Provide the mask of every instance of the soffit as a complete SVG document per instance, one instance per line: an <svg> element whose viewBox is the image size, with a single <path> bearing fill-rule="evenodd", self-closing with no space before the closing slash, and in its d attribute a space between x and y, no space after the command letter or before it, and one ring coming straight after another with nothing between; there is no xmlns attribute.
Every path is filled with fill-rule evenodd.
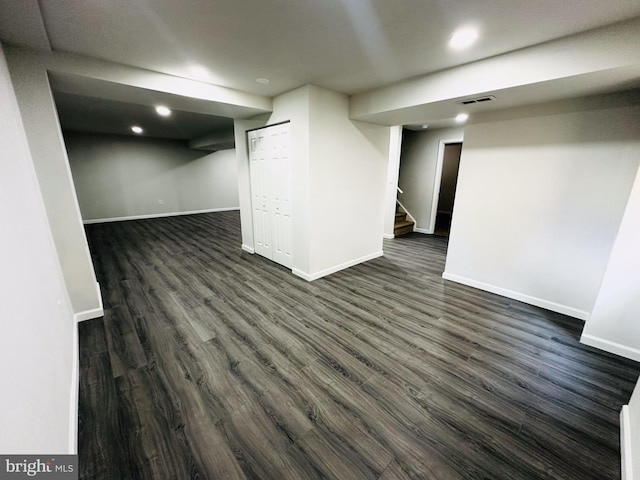
<svg viewBox="0 0 640 480"><path fill-rule="evenodd" d="M66 130L70 130L108 134L130 135L132 125L141 126L144 130L144 136L149 137L188 140L216 131L233 129L233 119L179 110L172 110L172 114L168 117L162 117L157 114L152 105L136 104L59 92L53 92L61 125Z"/></svg>

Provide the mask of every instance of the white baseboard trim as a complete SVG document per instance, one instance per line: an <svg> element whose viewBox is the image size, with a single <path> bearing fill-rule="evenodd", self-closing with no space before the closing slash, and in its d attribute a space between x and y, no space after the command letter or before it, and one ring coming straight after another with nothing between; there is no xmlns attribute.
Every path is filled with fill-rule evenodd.
<svg viewBox="0 0 640 480"><path fill-rule="evenodd" d="M379 251L374 253L328 268L312 274L309 274L298 269L292 269L292 272L296 275L308 281L312 281L353 266L379 257L384 255L382 251Z"/></svg>
<svg viewBox="0 0 640 480"><path fill-rule="evenodd" d="M104 311L102 307L94 309L83 311L74 314L74 318L76 322L80 322L100 317L104 315Z"/></svg>
<svg viewBox="0 0 640 480"><path fill-rule="evenodd" d="M384 233L383 236L384 239L391 239L395 238L395 235L394 234L390 234Z"/></svg>
<svg viewBox="0 0 640 480"><path fill-rule="evenodd" d="M69 431L69 435L68 454L77 454L78 448L78 419L79 397L79 348L78 325L75 321L72 326L73 332L71 386L70 393Z"/></svg>
<svg viewBox="0 0 640 480"><path fill-rule="evenodd" d="M593 347L636 361L640 362L640 350L607 340L587 334L581 334L580 343Z"/></svg>
<svg viewBox="0 0 640 480"><path fill-rule="evenodd" d="M199 210L162 213L129 216L83 220L83 225L91 224L112 222L145 219L187 215L231 211L239 210L239 207L231 207L227 208L219 208Z"/></svg>
<svg viewBox="0 0 640 480"><path fill-rule="evenodd" d="M622 480L633 480L633 451L631 437L631 423L628 405L623 405L620 415L620 431L621 453Z"/></svg>
<svg viewBox="0 0 640 480"><path fill-rule="evenodd" d="M96 281L96 287L98 303L98 307L94 309L87 310L75 313L74 315L74 319L76 323L87 320L100 317L104 315L104 312L100 285Z"/></svg>
<svg viewBox="0 0 640 480"><path fill-rule="evenodd" d="M253 254L255 253L255 249L254 248L249 246L245 244L242 244L241 249L242 247L242 250L247 252L251 254Z"/></svg>
<svg viewBox="0 0 640 480"><path fill-rule="evenodd" d="M585 321L588 319L590 313L585 311L543 299L489 284L446 272L441 276L445 279L493 293L498 295L516 300L552 311L566 315Z"/></svg>
<svg viewBox="0 0 640 480"><path fill-rule="evenodd" d="M313 280L312 276L305 272L301 270L294 268L292 268L292 273L295 275L300 277L304 279L304 280L311 281Z"/></svg>

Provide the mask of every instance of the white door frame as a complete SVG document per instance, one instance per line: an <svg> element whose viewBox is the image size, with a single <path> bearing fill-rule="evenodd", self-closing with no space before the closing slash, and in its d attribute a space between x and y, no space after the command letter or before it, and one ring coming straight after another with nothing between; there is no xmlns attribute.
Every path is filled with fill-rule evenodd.
<svg viewBox="0 0 640 480"><path fill-rule="evenodd" d="M435 227L440 189L444 158L445 146L449 144L463 143L463 136L453 138L443 139L439 140L438 155L434 183L430 221L428 233L432 235L435 231Z"/></svg>

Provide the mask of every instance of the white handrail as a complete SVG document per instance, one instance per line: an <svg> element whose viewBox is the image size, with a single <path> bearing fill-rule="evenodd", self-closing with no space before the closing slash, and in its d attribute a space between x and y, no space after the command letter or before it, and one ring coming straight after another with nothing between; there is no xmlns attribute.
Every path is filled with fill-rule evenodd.
<svg viewBox="0 0 640 480"><path fill-rule="evenodd" d="M403 190L398 187L397 188L398 192L401 194L405 193L403 191Z"/></svg>

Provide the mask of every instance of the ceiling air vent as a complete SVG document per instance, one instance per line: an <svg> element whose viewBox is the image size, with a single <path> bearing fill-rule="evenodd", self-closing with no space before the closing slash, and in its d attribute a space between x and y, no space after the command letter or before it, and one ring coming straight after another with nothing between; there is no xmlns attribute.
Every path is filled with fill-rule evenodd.
<svg viewBox="0 0 640 480"><path fill-rule="evenodd" d="M458 104L467 105L479 103L483 103L496 100L494 96L485 96L483 97L479 97L471 99L466 99L457 103L460 103Z"/></svg>

